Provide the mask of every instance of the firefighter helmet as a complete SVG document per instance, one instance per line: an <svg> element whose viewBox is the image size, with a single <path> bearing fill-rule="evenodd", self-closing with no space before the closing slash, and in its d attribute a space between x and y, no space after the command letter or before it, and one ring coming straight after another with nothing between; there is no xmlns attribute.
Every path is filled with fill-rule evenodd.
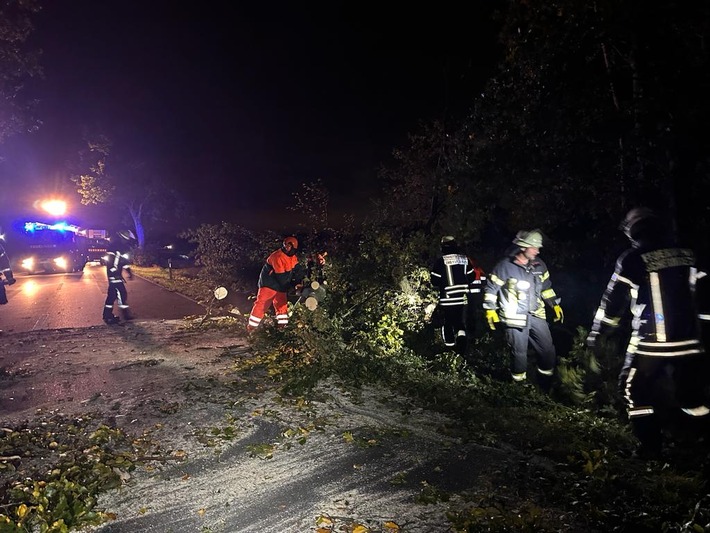
<svg viewBox="0 0 710 533"><path fill-rule="evenodd" d="M117 236L121 239L129 243L136 240L136 238L134 234L131 230L120 230L117 232Z"/></svg>
<svg viewBox="0 0 710 533"><path fill-rule="evenodd" d="M448 254L459 253L458 246L456 240L453 236L448 235L441 238L441 250L443 254Z"/></svg>
<svg viewBox="0 0 710 533"><path fill-rule="evenodd" d="M127 252L136 245L136 239L134 233L130 230L122 229L122 230L114 230L109 239L110 243L110 247L113 251L117 250L122 253L126 253Z"/></svg>
<svg viewBox="0 0 710 533"><path fill-rule="evenodd" d="M517 246L524 248L542 248L543 244L543 236L539 229L534 229L529 231L523 230L519 231L512 242Z"/></svg>
<svg viewBox="0 0 710 533"><path fill-rule="evenodd" d="M634 240L632 235L636 234L642 222L650 221L652 219L657 219L658 215L651 209L646 207L638 207L630 210L626 215L620 225L619 228L629 239Z"/></svg>
<svg viewBox="0 0 710 533"><path fill-rule="evenodd" d="M289 236L284 239L282 245L285 249L287 245L291 246L293 250L297 250L299 245L297 238L293 236Z"/></svg>

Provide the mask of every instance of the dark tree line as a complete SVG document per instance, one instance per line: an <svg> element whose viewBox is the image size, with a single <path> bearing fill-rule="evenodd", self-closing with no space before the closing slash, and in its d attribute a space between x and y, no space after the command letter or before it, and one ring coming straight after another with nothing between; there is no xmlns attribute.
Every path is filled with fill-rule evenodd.
<svg viewBox="0 0 710 533"><path fill-rule="evenodd" d="M27 81L32 77L41 76L42 70L39 64L39 51L28 49L27 41L33 30L32 17L39 9L39 2L35 0L6 0L0 3L0 143L13 134L34 129L39 123L33 112L36 102L27 96L25 89Z"/></svg>
<svg viewBox="0 0 710 533"><path fill-rule="evenodd" d="M647 204L671 216L679 235L702 249L710 222L710 204L706 198L710 137L705 126L708 120L710 5L702 1L652 3L636 1L517 0L499 3L501 57L499 68L480 93L471 95L468 113L455 122L425 124L411 136L409 145L394 152L398 163L382 173L403 208L392 212L391 222L422 229L433 236L452 232L483 248L510 237L518 228L541 227L554 243L557 263L607 262L622 242L617 226L625 211L636 205Z"/></svg>

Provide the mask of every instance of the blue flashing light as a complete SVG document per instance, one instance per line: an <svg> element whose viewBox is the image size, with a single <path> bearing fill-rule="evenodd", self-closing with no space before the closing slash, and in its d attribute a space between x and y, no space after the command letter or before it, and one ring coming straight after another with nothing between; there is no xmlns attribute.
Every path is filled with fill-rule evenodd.
<svg viewBox="0 0 710 533"><path fill-rule="evenodd" d="M77 226L63 222L59 222L52 224L47 224L39 222L25 222L24 226L25 232L34 232L38 230L50 230L64 232L68 231L74 233L79 233L79 229Z"/></svg>

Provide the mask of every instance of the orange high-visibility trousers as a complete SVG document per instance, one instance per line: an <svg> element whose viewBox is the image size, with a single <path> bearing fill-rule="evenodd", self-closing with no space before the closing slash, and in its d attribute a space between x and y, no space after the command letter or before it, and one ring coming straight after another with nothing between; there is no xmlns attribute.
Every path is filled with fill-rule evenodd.
<svg viewBox="0 0 710 533"><path fill-rule="evenodd" d="M257 296L250 315L247 327L248 330L252 330L259 326L269 306L273 305L278 326L283 327L288 324L288 307L287 294L284 292L279 292L267 287L262 287L258 289Z"/></svg>

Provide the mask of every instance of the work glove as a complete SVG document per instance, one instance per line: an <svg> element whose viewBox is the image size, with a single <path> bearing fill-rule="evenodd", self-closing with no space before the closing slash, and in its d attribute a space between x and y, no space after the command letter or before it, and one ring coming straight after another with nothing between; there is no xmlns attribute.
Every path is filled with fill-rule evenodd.
<svg viewBox="0 0 710 533"><path fill-rule="evenodd" d="M563 323L564 319L564 314L562 309L560 305L554 305L553 309L555 313L555 317L554 322L558 322Z"/></svg>
<svg viewBox="0 0 710 533"><path fill-rule="evenodd" d="M495 330L495 323L501 322L500 321L499 316L495 310L486 310L486 317L488 324L488 325L491 330Z"/></svg>
<svg viewBox="0 0 710 533"><path fill-rule="evenodd" d="M9 285L13 285L15 282L16 284L16 280L13 276L12 273L6 273L6 284Z"/></svg>

